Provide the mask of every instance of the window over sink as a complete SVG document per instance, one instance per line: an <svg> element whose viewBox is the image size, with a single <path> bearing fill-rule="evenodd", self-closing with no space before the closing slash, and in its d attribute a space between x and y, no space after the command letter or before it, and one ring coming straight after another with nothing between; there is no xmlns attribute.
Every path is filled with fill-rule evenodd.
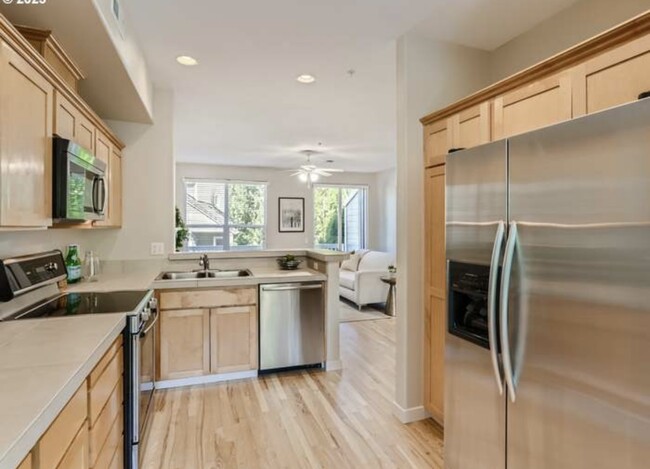
<svg viewBox="0 0 650 469"><path fill-rule="evenodd" d="M266 183L245 181L186 179L184 183L185 189L185 220L189 235L185 251L217 251L263 249L265 245L266 223Z"/></svg>

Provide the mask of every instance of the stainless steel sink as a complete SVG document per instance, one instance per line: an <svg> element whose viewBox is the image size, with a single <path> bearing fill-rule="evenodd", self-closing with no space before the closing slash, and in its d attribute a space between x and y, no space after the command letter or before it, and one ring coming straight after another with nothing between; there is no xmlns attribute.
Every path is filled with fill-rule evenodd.
<svg viewBox="0 0 650 469"><path fill-rule="evenodd" d="M240 270L212 270L206 271L184 272L162 272L155 280L192 280L214 278L230 278L249 277L253 274L247 269L242 269Z"/></svg>

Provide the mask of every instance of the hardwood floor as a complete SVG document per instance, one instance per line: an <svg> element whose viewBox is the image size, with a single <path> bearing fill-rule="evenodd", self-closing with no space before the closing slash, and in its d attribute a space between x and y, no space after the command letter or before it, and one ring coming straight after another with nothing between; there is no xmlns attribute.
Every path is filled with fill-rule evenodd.
<svg viewBox="0 0 650 469"><path fill-rule="evenodd" d="M395 319L341 324L341 350L345 369L338 372L311 371L266 376L262 378L158 391L144 456L144 469L295 468L442 468L442 430L430 420L403 425L392 414L395 359Z"/></svg>

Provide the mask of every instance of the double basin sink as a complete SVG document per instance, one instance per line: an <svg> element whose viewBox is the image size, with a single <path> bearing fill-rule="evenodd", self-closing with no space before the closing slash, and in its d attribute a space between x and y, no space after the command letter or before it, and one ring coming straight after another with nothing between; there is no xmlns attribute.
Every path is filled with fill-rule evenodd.
<svg viewBox="0 0 650 469"><path fill-rule="evenodd" d="M251 277L252 273L247 269L242 269L238 270L203 270L191 272L162 272L155 280L186 280L209 279L221 279L245 277Z"/></svg>

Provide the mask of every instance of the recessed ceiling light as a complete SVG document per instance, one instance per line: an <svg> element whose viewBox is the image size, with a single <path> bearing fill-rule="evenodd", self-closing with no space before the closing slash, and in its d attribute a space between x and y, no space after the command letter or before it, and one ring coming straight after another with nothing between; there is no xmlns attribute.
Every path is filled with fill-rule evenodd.
<svg viewBox="0 0 650 469"><path fill-rule="evenodd" d="M194 66L198 64L198 61L194 58L190 56L183 55L176 57L176 61L180 64L184 65L185 66Z"/></svg>
<svg viewBox="0 0 650 469"><path fill-rule="evenodd" d="M297 77L296 80L301 83L306 84L310 84L315 82L316 78L312 75L306 74L302 74Z"/></svg>

